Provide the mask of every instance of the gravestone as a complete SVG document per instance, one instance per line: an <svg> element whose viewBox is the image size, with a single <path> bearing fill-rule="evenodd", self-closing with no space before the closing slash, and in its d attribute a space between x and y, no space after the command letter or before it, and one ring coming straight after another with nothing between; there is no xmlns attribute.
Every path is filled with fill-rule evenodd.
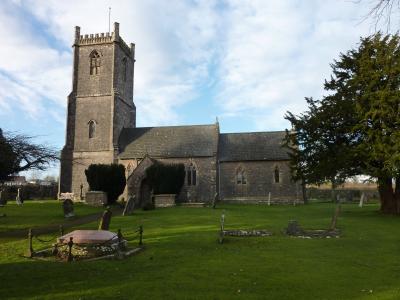
<svg viewBox="0 0 400 300"><path fill-rule="evenodd" d="M219 198L219 195L217 191L214 195L213 201L212 204L212 208L215 209L216 207L217 202Z"/></svg>
<svg viewBox="0 0 400 300"><path fill-rule="evenodd" d="M112 213L109 207L104 211L102 218L101 218L98 230L109 230L109 227L111 220Z"/></svg>
<svg viewBox="0 0 400 300"><path fill-rule="evenodd" d="M73 201L71 199L67 199L63 201L63 208L64 216L65 218L69 218L75 216L74 213Z"/></svg>
<svg viewBox="0 0 400 300"><path fill-rule="evenodd" d="M135 204L135 196L130 196L128 199L127 204L126 202L125 207L122 215L125 216L133 213L134 208Z"/></svg>
<svg viewBox="0 0 400 300"><path fill-rule="evenodd" d="M0 206L5 206L7 203L5 192L1 189L0 192Z"/></svg>
<svg viewBox="0 0 400 300"><path fill-rule="evenodd" d="M286 230L286 234L289 235L300 235L304 233L303 229L301 228L296 220L290 220L288 224L288 226Z"/></svg>
<svg viewBox="0 0 400 300"><path fill-rule="evenodd" d="M20 191L21 189L22 188L18 188L17 192L16 201L17 205L19 205L19 206L23 204L23 202Z"/></svg>

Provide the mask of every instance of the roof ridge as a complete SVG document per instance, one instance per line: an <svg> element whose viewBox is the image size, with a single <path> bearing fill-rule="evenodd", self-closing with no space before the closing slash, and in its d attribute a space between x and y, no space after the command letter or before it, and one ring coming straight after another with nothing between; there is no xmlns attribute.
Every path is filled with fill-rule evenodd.
<svg viewBox="0 0 400 300"><path fill-rule="evenodd" d="M140 127L125 127L124 129L134 130L135 129L145 129L162 128L176 128L193 127L211 127L211 126L215 127L217 125L215 124L197 124L195 125L183 125L159 126Z"/></svg>
<svg viewBox="0 0 400 300"><path fill-rule="evenodd" d="M221 135L236 134L254 134L271 133L284 133L287 131L283 130L278 130L280 131L276 130L278 131L262 131L246 132L232 132L224 133L220 133Z"/></svg>

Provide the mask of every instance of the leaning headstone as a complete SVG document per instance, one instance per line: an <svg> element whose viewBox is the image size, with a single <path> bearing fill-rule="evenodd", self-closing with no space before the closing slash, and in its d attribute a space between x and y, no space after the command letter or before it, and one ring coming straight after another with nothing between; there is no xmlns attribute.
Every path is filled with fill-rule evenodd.
<svg viewBox="0 0 400 300"><path fill-rule="evenodd" d="M5 192L2 191L4 190L0 190L0 206L5 206L7 203Z"/></svg>
<svg viewBox="0 0 400 300"><path fill-rule="evenodd" d="M109 207L104 211L102 218L101 218L98 230L109 230L109 227L111 220L112 213Z"/></svg>
<svg viewBox="0 0 400 300"><path fill-rule="evenodd" d="M288 226L286 230L286 234L291 235L297 236L298 235L302 235L304 232L305 231L301 228L296 220L290 220L288 224Z"/></svg>
<svg viewBox="0 0 400 300"><path fill-rule="evenodd" d="M17 192L16 201L17 205L19 205L19 206L23 204L22 197L21 199L21 194L20 192L21 188L18 188Z"/></svg>
<svg viewBox="0 0 400 300"><path fill-rule="evenodd" d="M217 191L214 196L212 204L212 208L215 209L216 207L217 202L219 198L219 195Z"/></svg>
<svg viewBox="0 0 400 300"><path fill-rule="evenodd" d="M74 212L73 201L71 199L67 199L63 201L63 208L64 216L65 218L69 218L74 216Z"/></svg>
<svg viewBox="0 0 400 300"><path fill-rule="evenodd" d="M362 191L359 203L359 207L363 207L364 202L365 198L365 193L363 192Z"/></svg>
<svg viewBox="0 0 400 300"><path fill-rule="evenodd" d="M129 200L126 202L124 210L122 215L124 216L132 214L134 209L135 203L135 196L131 196L127 199Z"/></svg>

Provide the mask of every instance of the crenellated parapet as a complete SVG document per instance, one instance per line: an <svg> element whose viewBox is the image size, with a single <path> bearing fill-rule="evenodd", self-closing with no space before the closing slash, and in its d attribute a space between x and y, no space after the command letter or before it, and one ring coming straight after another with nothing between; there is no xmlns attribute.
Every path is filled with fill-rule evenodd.
<svg viewBox="0 0 400 300"><path fill-rule="evenodd" d="M118 42L123 50L128 54L130 54L134 59L135 45L133 44L127 45L122 39L119 35L119 23L115 22L114 25L114 31L112 32L90 34L80 35L80 27L78 26L75 27L75 41L74 46L86 45L92 45L106 43Z"/></svg>
<svg viewBox="0 0 400 300"><path fill-rule="evenodd" d="M104 43L108 43L113 41L114 39L113 40L114 33L111 33L111 34L109 32L105 33L90 34L80 35L80 37L78 43L80 45L86 45Z"/></svg>

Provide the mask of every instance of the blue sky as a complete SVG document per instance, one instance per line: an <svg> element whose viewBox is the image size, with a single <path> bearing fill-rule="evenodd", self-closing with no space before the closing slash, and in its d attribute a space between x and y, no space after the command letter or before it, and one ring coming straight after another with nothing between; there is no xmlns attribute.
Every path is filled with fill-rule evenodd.
<svg viewBox="0 0 400 300"><path fill-rule="evenodd" d="M151 126L213 123L218 116L222 132L285 130L289 125L283 118L286 111L301 113L305 108L304 96L319 98L323 93L323 81L330 76L330 64L340 53L356 46L360 36L370 35L376 30L370 21L361 21L371 7L371 1L325 0L298 1L294 0L258 1L227 0L223 1L204 0L178 1L173 0L119 1L102 0L90 1L60 1L6 0L0 2L0 34L2 41L0 48L0 127L7 131L15 131L38 136L38 141L48 143L60 149L64 145L65 129L66 99L71 90L72 54L72 43L75 25L80 25L82 34L106 32L108 28L108 7L112 7L111 22L120 22L120 34L126 42L136 43L136 56L134 101L137 107L137 126ZM56 175L57 169L51 169L50 173Z"/></svg>

